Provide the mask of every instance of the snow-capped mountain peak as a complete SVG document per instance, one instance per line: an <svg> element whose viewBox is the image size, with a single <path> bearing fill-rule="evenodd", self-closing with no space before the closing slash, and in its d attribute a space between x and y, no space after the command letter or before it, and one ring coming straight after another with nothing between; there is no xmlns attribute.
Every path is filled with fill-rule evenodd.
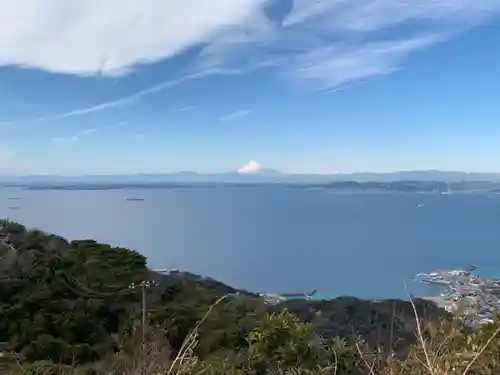
<svg viewBox="0 0 500 375"><path fill-rule="evenodd" d="M262 165L255 161L250 161L244 165L234 171L237 174L241 176L269 177L278 176L282 175L282 173L276 170L263 167Z"/></svg>
<svg viewBox="0 0 500 375"><path fill-rule="evenodd" d="M253 174L258 173L263 170L263 168L258 162L254 161L251 161L237 169L237 173L242 174Z"/></svg>

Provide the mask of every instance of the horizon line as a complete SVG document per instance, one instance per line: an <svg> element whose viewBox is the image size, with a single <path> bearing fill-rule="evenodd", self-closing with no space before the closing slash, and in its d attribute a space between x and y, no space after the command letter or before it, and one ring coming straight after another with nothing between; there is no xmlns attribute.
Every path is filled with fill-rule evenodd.
<svg viewBox="0 0 500 375"><path fill-rule="evenodd" d="M80 177L103 176L129 176L152 175L158 176L165 175L171 175L187 173L203 176L233 174L237 174L243 176L256 176L272 178L278 176L268 176L257 173L239 173L235 170L220 172L198 172L194 170L181 170L169 172L148 172L110 173L82 173L76 174L54 173L25 173L21 174L13 173L0 173L0 178L3 177ZM383 175L387 175L403 173L457 173L470 175L471 174L500 175L500 171L471 171L436 169L405 169L381 172L373 171L334 172L317 173L311 172L281 172L275 169L264 168L264 170L271 170L278 173L283 176L295 176L299 175L310 176L324 176L347 175L372 174Z"/></svg>

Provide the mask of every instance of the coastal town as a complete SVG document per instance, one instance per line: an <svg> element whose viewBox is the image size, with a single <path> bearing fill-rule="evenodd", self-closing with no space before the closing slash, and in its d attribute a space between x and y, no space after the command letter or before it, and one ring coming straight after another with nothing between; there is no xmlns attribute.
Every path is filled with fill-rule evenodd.
<svg viewBox="0 0 500 375"><path fill-rule="evenodd" d="M500 311L500 279L493 279L479 276L472 273L476 270L476 266L469 266L463 269L447 270L439 270L428 273L421 273L417 274L417 280L422 283L430 285L436 288L439 292L438 296L425 298L448 310L462 317L467 325L476 326L489 323L493 323L495 315Z"/></svg>
<svg viewBox="0 0 500 375"><path fill-rule="evenodd" d="M433 291L437 291L437 295L421 298L423 299L432 302L449 312L461 317L466 325L473 327L494 322L495 315L500 312L500 279L495 279L483 277L474 274L476 267L471 265L462 269L443 269L426 273L417 273L417 280L419 282L431 286ZM276 305L289 299L312 299L316 291L309 293L285 293L281 294L269 293L259 293L260 297L264 299L267 304Z"/></svg>

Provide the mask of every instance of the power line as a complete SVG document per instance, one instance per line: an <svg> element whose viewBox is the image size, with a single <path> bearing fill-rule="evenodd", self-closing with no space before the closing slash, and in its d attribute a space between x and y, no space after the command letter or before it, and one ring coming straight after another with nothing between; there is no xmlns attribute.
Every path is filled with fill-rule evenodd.
<svg viewBox="0 0 500 375"><path fill-rule="evenodd" d="M118 290L104 292L95 290L91 288L79 281L69 272L60 272L59 275L64 277L59 278L65 286L74 293L83 298L105 298L117 296L131 295L136 293L139 289L141 294L141 325L142 341L141 370L143 375L146 375L146 348L147 326L147 318L148 314L147 309L147 290L152 287L159 285L155 280L144 280L138 283L132 283L125 288ZM12 244L5 242L6 238L0 238L1 244L6 245L9 249L8 253L12 252L17 253L16 249ZM167 269L150 270L159 274L168 272L170 271ZM9 277L4 278L0 278L0 282L7 281L14 281ZM55 257L60 261L61 259L61 254L60 253ZM3 255L5 256L0 257L0 261L4 259L8 254ZM69 280L68 284L65 279Z"/></svg>
<svg viewBox="0 0 500 375"><path fill-rule="evenodd" d="M109 297L121 295L133 294L136 292L132 289L134 284L131 284L126 288L121 289L110 292L103 292L92 289L80 282L68 272L63 272L62 274L66 276L71 282L80 288L88 293L104 297Z"/></svg>
<svg viewBox="0 0 500 375"><path fill-rule="evenodd" d="M147 351L146 344L148 323L147 319L148 315L147 294L147 290L152 287L159 286L157 282L153 280L144 280L138 283L132 283L125 289L119 290L112 293L105 293L97 291L87 287L81 283L69 273L65 273L68 278L77 286L88 293L92 293L96 296L102 297L119 296L130 294L134 294L139 289L141 293L141 345L141 374L146 375L146 357ZM151 270L154 272L160 273L169 272L165 269L158 270ZM82 294L70 287L70 289L82 296ZM68 287L70 286L65 283Z"/></svg>

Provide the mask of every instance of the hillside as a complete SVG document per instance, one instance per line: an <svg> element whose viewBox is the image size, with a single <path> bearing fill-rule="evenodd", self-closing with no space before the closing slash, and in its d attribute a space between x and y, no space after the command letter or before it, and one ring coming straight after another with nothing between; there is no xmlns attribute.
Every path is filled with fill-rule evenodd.
<svg viewBox="0 0 500 375"><path fill-rule="evenodd" d="M162 276L147 269L145 257L132 250L114 247L91 240L69 241L59 236L29 229L17 223L2 221L0 225L0 350L0 372L49 371L56 374L62 368L109 372L109 366L115 366L115 372L131 373L131 367L160 365L174 367L183 365L184 371L195 372L262 374L299 366L305 369L331 369L332 362L337 360L338 374L366 373L365 359L376 355L378 367L399 366L402 362L386 363L386 355L392 354L401 360L422 354L416 348L416 322L412 303L398 300L366 301L351 297L343 297L325 301L292 300L275 306L268 306L255 294L238 290L212 279L177 271ZM451 321L446 313L431 303L416 300L415 308L423 324L436 327L443 319ZM475 344L484 342L486 336L480 335L471 342ZM429 329L425 334L431 336L443 333ZM464 330L458 329L455 337L462 337Z"/></svg>

